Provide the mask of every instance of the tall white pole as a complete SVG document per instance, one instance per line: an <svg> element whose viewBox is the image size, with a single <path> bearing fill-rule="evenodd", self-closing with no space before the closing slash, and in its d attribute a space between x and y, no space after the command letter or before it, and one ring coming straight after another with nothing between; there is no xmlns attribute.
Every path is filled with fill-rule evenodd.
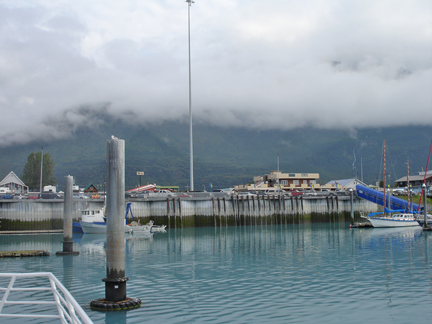
<svg viewBox="0 0 432 324"><path fill-rule="evenodd" d="M190 187L191 191L194 191L194 186L193 165L193 142L192 121L192 108L191 87L191 63L190 36L190 10L191 4L195 2L192 0L185 0L188 4L188 42L189 64L189 109L190 143Z"/></svg>
<svg viewBox="0 0 432 324"><path fill-rule="evenodd" d="M41 157L41 164L40 179L40 198L42 198L41 193L42 195L42 188L43 190L42 186L43 172L43 147L40 149L42 150Z"/></svg>

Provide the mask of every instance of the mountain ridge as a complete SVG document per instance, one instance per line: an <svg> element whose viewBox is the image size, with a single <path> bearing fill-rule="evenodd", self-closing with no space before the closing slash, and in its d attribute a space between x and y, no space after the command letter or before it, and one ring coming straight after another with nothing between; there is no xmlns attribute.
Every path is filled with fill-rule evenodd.
<svg viewBox="0 0 432 324"><path fill-rule="evenodd" d="M410 159L411 175L426 167L427 156L432 135L432 127L418 126L359 129L355 133L342 130L326 130L310 128L303 128L285 131L279 130L254 130L243 128L221 127L197 123L194 127L194 178L195 190L210 190L210 182L216 188L223 188L250 182L254 176L262 175L277 169L277 158L279 153L279 171L286 173L319 173L322 184L335 179L361 178L361 168L366 183L375 184L380 174L383 139L387 140L388 160L387 167L391 174L390 182L406 175L406 161ZM84 187L91 183L102 186L106 171L105 157L106 153L106 141L113 135L126 141L126 189L132 188L138 185L137 170L146 172L141 183L155 183L159 185L177 185L184 191L189 184L189 125L179 122L166 122L158 124L132 125L118 119L101 115L102 120L97 127L77 129L70 138L65 139L11 146L0 148L0 178L5 177L11 170L20 175L30 153L39 151L44 146L44 152L49 152L55 163L54 170L60 189L64 182L64 176L72 175L79 186Z"/></svg>

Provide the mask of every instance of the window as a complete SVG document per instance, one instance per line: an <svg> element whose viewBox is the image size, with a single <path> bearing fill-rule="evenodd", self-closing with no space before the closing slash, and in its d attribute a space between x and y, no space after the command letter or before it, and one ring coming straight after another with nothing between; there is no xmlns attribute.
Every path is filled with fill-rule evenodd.
<svg viewBox="0 0 432 324"><path fill-rule="evenodd" d="M288 180L281 180L281 184L285 186L288 185Z"/></svg>
<svg viewBox="0 0 432 324"><path fill-rule="evenodd" d="M293 184L295 185L299 185L299 180L293 180Z"/></svg>

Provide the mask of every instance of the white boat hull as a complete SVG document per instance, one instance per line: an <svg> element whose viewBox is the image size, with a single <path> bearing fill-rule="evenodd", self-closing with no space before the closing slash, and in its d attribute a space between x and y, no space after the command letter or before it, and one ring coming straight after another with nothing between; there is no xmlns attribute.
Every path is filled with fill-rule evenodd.
<svg viewBox="0 0 432 324"><path fill-rule="evenodd" d="M102 224L98 223L92 223L80 221L81 226L84 233L87 234L106 234L107 230L107 228L106 223ZM133 230L131 230L131 226L125 225L124 228L125 233L129 233Z"/></svg>
<svg viewBox="0 0 432 324"><path fill-rule="evenodd" d="M369 220L374 228L379 228L400 227L409 227L420 226L418 222L415 220L395 220L390 218L380 217L370 217Z"/></svg>
<svg viewBox="0 0 432 324"><path fill-rule="evenodd" d="M158 226L153 225L151 228L151 232L155 233L156 232L166 232L165 227L166 229L166 225L162 225Z"/></svg>
<svg viewBox="0 0 432 324"><path fill-rule="evenodd" d="M133 233L151 233L151 227L147 225L139 225L137 226L130 226L132 234Z"/></svg>

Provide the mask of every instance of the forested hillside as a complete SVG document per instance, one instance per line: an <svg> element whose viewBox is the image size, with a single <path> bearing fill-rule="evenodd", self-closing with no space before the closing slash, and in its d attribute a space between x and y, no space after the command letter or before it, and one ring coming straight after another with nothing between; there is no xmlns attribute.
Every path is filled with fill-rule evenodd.
<svg viewBox="0 0 432 324"><path fill-rule="evenodd" d="M429 147L432 137L432 127L414 127L375 129L364 129L352 132L336 130L320 130L308 128L285 131L227 128L198 124L194 128L194 181L196 190L209 189L210 183L216 188L228 187L252 181L253 176L264 174L277 169L277 157L279 153L279 167L282 172L320 172L321 184L333 179L361 178L361 166L363 170L363 178L366 183L375 183L380 175L383 139L387 142L387 166L391 181L406 175L406 161L410 161L411 175L425 168ZM138 184L137 171L145 171L141 183L156 183L160 185L177 185L184 190L189 183L189 125L180 123L170 123L142 125L131 125L106 116L102 125L93 129L79 129L72 138L61 140L10 146L0 149L0 179L12 171L21 176L28 155L44 146L44 152L49 152L55 163L55 175L61 188L65 175L74 175L77 184L83 187L91 183L102 185L106 170L105 158L106 150L106 140L114 135L126 141L126 188L132 188Z"/></svg>

